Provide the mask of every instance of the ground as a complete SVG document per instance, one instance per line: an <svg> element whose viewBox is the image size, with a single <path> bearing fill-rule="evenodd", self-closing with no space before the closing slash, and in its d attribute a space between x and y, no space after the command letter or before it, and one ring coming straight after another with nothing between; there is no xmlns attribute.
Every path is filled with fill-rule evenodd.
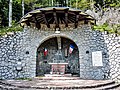
<svg viewBox="0 0 120 90"><path fill-rule="evenodd" d="M120 90L120 84L115 82L111 80L85 80L78 78L80 77L75 77L54 75L53 76L49 75L51 76L41 77L36 77L32 79L26 80L12 80L0 81L0 88L2 88L2 90L27 90L25 89L30 90L44 90L42 89L47 90L77 90L75 89L82 90Z"/></svg>

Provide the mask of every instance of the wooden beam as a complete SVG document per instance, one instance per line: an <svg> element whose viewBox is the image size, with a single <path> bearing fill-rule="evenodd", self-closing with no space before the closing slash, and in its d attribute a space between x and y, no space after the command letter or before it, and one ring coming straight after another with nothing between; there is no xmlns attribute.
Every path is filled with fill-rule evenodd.
<svg viewBox="0 0 120 90"><path fill-rule="evenodd" d="M45 12L41 10L43 18L44 21L48 28L50 28L50 26L46 18Z"/></svg>
<svg viewBox="0 0 120 90"><path fill-rule="evenodd" d="M28 20L25 22L27 26L30 26L30 22Z"/></svg>
<svg viewBox="0 0 120 90"><path fill-rule="evenodd" d="M69 18L68 20L68 24L69 22L72 23L72 22Z"/></svg>
<svg viewBox="0 0 120 90"><path fill-rule="evenodd" d="M36 28L40 29L41 27L40 23L37 18L37 14L33 14L33 17L32 15L35 25Z"/></svg>
<svg viewBox="0 0 120 90"><path fill-rule="evenodd" d="M65 26L68 27L68 12L69 8L65 9Z"/></svg>
<svg viewBox="0 0 120 90"><path fill-rule="evenodd" d="M79 13L76 13L75 24L75 28L77 28L79 19Z"/></svg>
<svg viewBox="0 0 120 90"><path fill-rule="evenodd" d="M34 16L36 28L40 29L41 27L40 23L37 19L36 16Z"/></svg>
<svg viewBox="0 0 120 90"><path fill-rule="evenodd" d="M74 15L76 15L76 12L74 11L70 11L67 13Z"/></svg>
<svg viewBox="0 0 120 90"><path fill-rule="evenodd" d="M56 9L54 7L53 9L53 14L56 26L55 27L55 28L59 28L59 23L57 17Z"/></svg>

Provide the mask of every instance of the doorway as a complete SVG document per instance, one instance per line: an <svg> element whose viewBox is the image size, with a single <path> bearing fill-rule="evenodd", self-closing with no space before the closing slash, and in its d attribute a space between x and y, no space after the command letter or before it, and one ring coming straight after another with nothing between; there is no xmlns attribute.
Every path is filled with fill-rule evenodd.
<svg viewBox="0 0 120 90"><path fill-rule="evenodd" d="M60 60L64 60L64 62L68 63L65 68L65 74L70 74L79 76L80 71L79 60L79 51L77 45L71 40L67 38L63 37L52 37L54 38L50 38L42 43L38 48L37 50L36 69L36 76L44 76L46 74L50 74L51 70L51 66L52 65L48 64L54 61L56 57L56 53L59 51L61 51L61 56L59 57L63 58ZM72 49L74 50L70 51L71 44L73 47Z"/></svg>

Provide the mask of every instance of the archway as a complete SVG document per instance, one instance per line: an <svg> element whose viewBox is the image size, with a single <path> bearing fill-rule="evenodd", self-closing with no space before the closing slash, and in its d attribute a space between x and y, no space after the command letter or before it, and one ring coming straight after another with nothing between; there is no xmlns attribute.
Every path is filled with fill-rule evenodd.
<svg viewBox="0 0 120 90"><path fill-rule="evenodd" d="M67 38L63 37L59 37L61 36L57 37L54 37L50 38L45 41L39 46L37 50L36 67L36 76L43 76L45 74L50 74L51 70L51 65L49 65L50 61L51 63L52 61L55 57L55 54L59 51L57 50L61 50L63 60L69 64L67 66L66 64L65 70L65 74L70 74L79 76L80 71L79 60L79 51L77 46L74 41L71 40ZM74 45L72 46L74 47L72 53L69 52L70 45ZM45 53L45 51L46 49L47 53Z"/></svg>

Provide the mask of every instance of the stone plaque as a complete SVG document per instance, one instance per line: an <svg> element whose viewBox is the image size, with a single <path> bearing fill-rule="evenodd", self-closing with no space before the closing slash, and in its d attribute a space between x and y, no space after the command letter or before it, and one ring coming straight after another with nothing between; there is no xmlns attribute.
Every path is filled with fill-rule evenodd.
<svg viewBox="0 0 120 90"><path fill-rule="evenodd" d="M93 66L103 66L102 57L102 51L94 51L96 52L92 52L92 60Z"/></svg>

